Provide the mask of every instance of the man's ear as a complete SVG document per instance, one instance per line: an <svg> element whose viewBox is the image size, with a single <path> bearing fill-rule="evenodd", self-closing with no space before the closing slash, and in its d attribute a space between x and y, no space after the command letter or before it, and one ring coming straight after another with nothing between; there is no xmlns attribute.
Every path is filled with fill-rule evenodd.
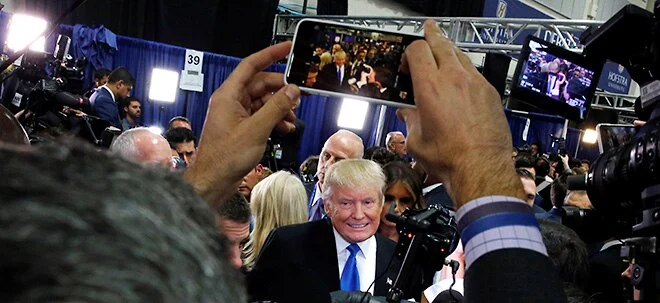
<svg viewBox="0 0 660 303"><path fill-rule="evenodd" d="M263 173L264 169L264 168L262 164L257 164L256 168L255 166L255 171L259 174Z"/></svg>
<svg viewBox="0 0 660 303"><path fill-rule="evenodd" d="M324 201L323 205L325 213L330 217L332 206L330 201Z"/></svg>
<svg viewBox="0 0 660 303"><path fill-rule="evenodd" d="M128 111L128 107L126 106L124 106L123 109L126 114Z"/></svg>

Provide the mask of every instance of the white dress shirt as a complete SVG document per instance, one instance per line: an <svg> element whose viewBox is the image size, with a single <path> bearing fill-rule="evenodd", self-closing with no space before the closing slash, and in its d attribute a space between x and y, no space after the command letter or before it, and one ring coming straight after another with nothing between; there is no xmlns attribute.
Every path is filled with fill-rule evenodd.
<svg viewBox="0 0 660 303"><path fill-rule="evenodd" d="M424 188L423 189L423 195L425 195L429 193L429 192L442 185L442 183L437 183L430 185Z"/></svg>
<svg viewBox="0 0 660 303"><path fill-rule="evenodd" d="M360 290L364 292L367 291L373 295L374 287L369 288L369 287L375 279L376 272L377 244L375 236L372 236L365 241L357 243L360 249L356 256L356 260L360 281ZM347 248L351 243L347 242L337 231L333 226L333 229L337 252L338 266L340 279L346 262L350 254Z"/></svg>
<svg viewBox="0 0 660 303"><path fill-rule="evenodd" d="M313 194L314 194L311 201L311 205L312 207L316 205L322 197L322 195L319 184L320 183L316 182L315 187Z"/></svg>

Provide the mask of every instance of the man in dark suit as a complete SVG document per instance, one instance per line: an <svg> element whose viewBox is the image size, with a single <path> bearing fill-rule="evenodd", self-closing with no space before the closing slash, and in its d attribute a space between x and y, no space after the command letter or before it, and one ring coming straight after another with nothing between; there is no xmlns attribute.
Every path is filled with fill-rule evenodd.
<svg viewBox="0 0 660 303"><path fill-rule="evenodd" d="M256 264L257 269L271 271L276 275L288 272L293 276L287 279L297 280L296 273L288 268L305 268L316 276L314 283L322 282L329 292L340 290L369 292L377 296L385 296L396 277L400 265L395 258L392 265L388 269L388 264L395 251L395 243L377 234L383 202L383 189L385 185L385 177L379 165L373 161L361 159L352 159L339 162L328 169L323 186L324 207L328 215L327 219L279 228L273 231L266 241ZM301 285L290 285L288 289L280 289L281 293L273 293L265 294L255 290L253 299L268 299L275 300L289 292L295 292ZM378 277L373 287L369 286ZM416 294L406 294L411 297Z"/></svg>
<svg viewBox="0 0 660 303"><path fill-rule="evenodd" d="M309 220L312 221L325 217L322 195L325 174L328 168L337 162L346 159L358 159L362 158L364 151L364 146L361 138L352 132L345 130L339 130L328 138L324 144L319 159L317 171L318 182L304 184L309 198L308 208Z"/></svg>
<svg viewBox="0 0 660 303"><path fill-rule="evenodd" d="M453 202L446 189L442 182L438 179L427 173L421 163L415 160L412 165L413 170L414 170L418 173L420 177L424 182L423 194L424 200L427 206L435 205L439 205L444 207L450 210L455 211L454 207Z"/></svg>
<svg viewBox="0 0 660 303"><path fill-rule="evenodd" d="M340 51L335 52L333 62L335 64L326 64L322 69L317 78L316 86L321 89L335 91L348 91L349 89L348 81L351 76L351 66L346 64L347 62L347 56L345 52L340 50Z"/></svg>
<svg viewBox="0 0 660 303"><path fill-rule="evenodd" d="M100 87L94 92L90 98L90 101L94 114L103 120L108 121L112 127L113 126L121 130L122 126L119 113L118 103L129 96L135 82L134 79L126 68L121 67L112 71L108 77L108 82L104 85Z"/></svg>
<svg viewBox="0 0 660 303"><path fill-rule="evenodd" d="M362 49L360 50L359 50L354 61L352 62L351 67L351 78L359 78L361 73L361 72L366 71L369 69L364 66L366 62L366 56L367 52L366 49Z"/></svg>

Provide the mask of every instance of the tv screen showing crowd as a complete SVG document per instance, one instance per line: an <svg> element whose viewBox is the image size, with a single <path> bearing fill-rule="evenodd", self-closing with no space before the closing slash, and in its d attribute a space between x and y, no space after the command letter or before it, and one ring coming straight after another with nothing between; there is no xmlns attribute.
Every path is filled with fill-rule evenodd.
<svg viewBox="0 0 660 303"><path fill-rule="evenodd" d="M547 47L533 40L528 42L530 50L528 58L521 58L525 60L522 73L519 80L519 86L544 95L553 99L581 109L585 109L589 100L587 98L588 88L590 87L594 77L594 71L588 69L562 58L549 53L545 50Z"/></svg>

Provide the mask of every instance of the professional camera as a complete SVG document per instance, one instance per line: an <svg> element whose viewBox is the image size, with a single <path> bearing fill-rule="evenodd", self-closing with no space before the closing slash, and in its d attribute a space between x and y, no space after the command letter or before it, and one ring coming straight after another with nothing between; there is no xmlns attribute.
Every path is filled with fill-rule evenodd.
<svg viewBox="0 0 660 303"><path fill-rule="evenodd" d="M48 132L53 128L77 134L98 144L101 140L95 139L105 127L98 119L83 114L89 107L89 101L82 97L84 69L88 61L84 58L73 60L68 54L71 39L60 34L54 54L28 50L6 75L2 82L5 89L2 97L2 104L14 113L26 130L32 141L38 141L41 133Z"/></svg>
<svg viewBox="0 0 660 303"><path fill-rule="evenodd" d="M654 203L660 183L658 167L657 143L660 126L660 95L658 76L660 76L660 53L657 48L660 47L660 33L657 21L651 13L633 5L628 5L598 29L586 32L583 36L586 56L603 60L608 59L624 63L635 81L642 85L642 95L637 101L637 113L639 118L649 121L637 133L630 143L606 151L592 164L589 173L585 176L569 178L569 189L576 189L580 185L586 190L593 205L607 217L617 220L624 220L630 222L630 231L637 234L652 233L660 226L660 206ZM660 6L656 5L656 14L660 12ZM627 47L610 47L619 44Z"/></svg>
<svg viewBox="0 0 660 303"><path fill-rule="evenodd" d="M408 209L399 216L395 215L392 208L386 217L390 222L395 222L399 237L395 254L398 258L402 259L403 263L392 288L388 292L387 298L388 302L398 302L403 299L405 295L410 294L411 283L416 268L422 268L435 271L440 270L446 263L445 259L456 247L458 243L458 234L455 220L446 208L435 205L425 209Z"/></svg>
<svg viewBox="0 0 660 303"><path fill-rule="evenodd" d="M585 32L581 38L586 47L584 53L587 57L604 62L608 59L618 62L626 67L634 80L642 86L641 95L636 102L636 110L638 118L648 121L636 134L631 142L605 152L592 164L587 176L576 176L568 178L568 188L572 190L586 190L592 204L603 219L597 219L618 229L618 236L634 236L638 238L623 239L624 247L621 254L635 261L637 279L632 279L644 293L644 301L655 302L655 274L657 259L655 242L660 228L660 162L658 156L659 148L658 144L660 127L660 58L660 24L656 18L660 13L660 2L656 2L654 14L633 5L626 6L613 17L600 27ZM584 217L585 212L577 212L578 216Z"/></svg>

